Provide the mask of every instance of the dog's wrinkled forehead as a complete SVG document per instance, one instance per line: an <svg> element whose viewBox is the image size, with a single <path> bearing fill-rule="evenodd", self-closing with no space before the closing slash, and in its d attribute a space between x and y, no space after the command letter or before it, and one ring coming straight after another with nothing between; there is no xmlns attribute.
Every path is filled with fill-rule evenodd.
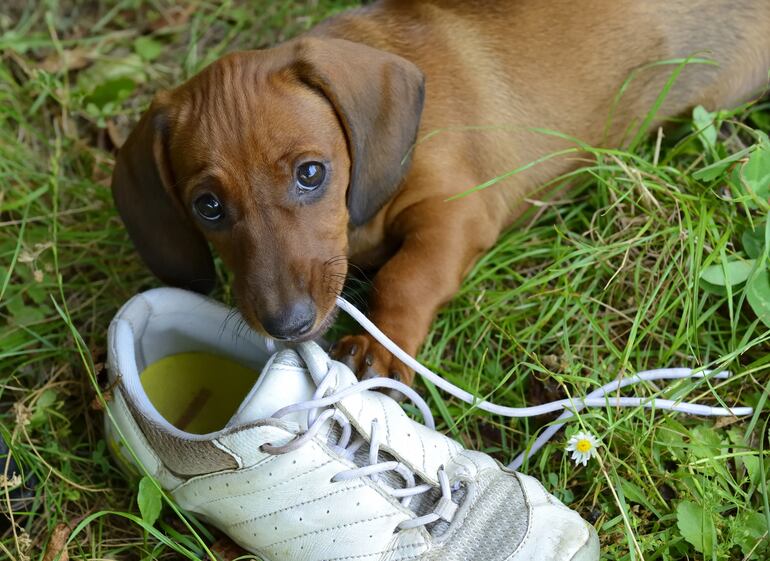
<svg viewBox="0 0 770 561"><path fill-rule="evenodd" d="M231 176L236 181L254 180L259 178L242 176L246 174L264 175L265 180L277 174L290 173L298 156L304 154L331 157L344 141L344 133L332 107L324 97L298 80L288 61L281 61L260 51L226 55L171 93L173 112L169 117L169 139L172 164L181 176L187 176L206 170Z"/></svg>

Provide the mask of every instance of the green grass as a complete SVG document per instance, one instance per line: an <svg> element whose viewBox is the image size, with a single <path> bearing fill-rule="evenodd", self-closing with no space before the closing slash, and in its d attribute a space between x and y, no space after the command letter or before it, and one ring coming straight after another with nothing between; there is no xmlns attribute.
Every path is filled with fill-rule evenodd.
<svg viewBox="0 0 770 561"><path fill-rule="evenodd" d="M743 233L762 223L770 208L765 200L750 197L734 174L744 165L737 161L706 180L697 171L758 143L757 131L770 129L770 104L761 101L736 113L721 115L718 139L708 129L698 136L688 121L669 129L659 147L654 136L631 151L595 151L598 160L569 179L574 189L558 192L523 218L475 268L455 300L439 317L420 358L453 382L499 403L520 405L534 401L537 393L580 395L620 375L659 365L727 368L736 375L729 381L637 386L633 392L708 402L758 406L753 418L727 423L658 412L609 408L584 413L524 468L598 526L606 560L768 559L768 460L767 456L768 328L755 314L741 284L716 291L698 280L704 268L744 256ZM124 137L155 89L177 83L228 50L264 46L295 34L320 18L353 2L334 0L244 3L143 1L5 3L0 28L0 432L22 464L39 479L31 515L16 517L14 527L0 534L0 558L39 559L58 524L79 525L67 548L71 559L179 558L179 548L202 554L200 543L168 507L156 528L170 540L162 541L138 524L137 488L112 465L104 445L96 382L102 379L107 324L119 305L136 292L157 284L139 261L113 209L108 187L115 142ZM469 446L481 448L507 463L548 420L509 420L478 412L420 385L431 401L443 428ZM566 437L580 427L602 437L601 460L578 468L562 453ZM766 252L760 254L753 275L766 279ZM201 541L211 543L211 533L196 525ZM61 53L68 54L72 69L61 66Z"/></svg>

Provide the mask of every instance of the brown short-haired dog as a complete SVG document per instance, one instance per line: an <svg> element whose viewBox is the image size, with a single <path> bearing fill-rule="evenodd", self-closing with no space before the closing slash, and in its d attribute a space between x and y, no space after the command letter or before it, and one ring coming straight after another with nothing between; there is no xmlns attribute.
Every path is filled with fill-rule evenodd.
<svg viewBox="0 0 770 561"><path fill-rule="evenodd" d="M233 272L238 304L248 322L279 339L296 340L318 336L328 324L349 262L377 268L370 314L373 320L408 352L416 353L438 308L455 294L467 270L525 208L526 194L577 165L576 159L552 158L483 191L450 202L446 199L507 171L573 145L567 138L541 132L549 128L593 145L621 144L629 125L642 122L677 66L654 63L696 56L715 62L688 64L676 80L658 113L660 120L701 104L711 109L741 102L765 87L770 67L770 2L766 0L486 0L387 0L331 18L301 37L267 50L230 53L175 90L159 93L119 153L113 179L114 198L134 243L153 272L168 283L207 292L215 280L209 242ZM411 381L411 372L366 335L345 338L336 350L361 374L378 373ZM634 76L618 101L618 93L633 71ZM415 140L440 129L428 140L415 144Z"/></svg>

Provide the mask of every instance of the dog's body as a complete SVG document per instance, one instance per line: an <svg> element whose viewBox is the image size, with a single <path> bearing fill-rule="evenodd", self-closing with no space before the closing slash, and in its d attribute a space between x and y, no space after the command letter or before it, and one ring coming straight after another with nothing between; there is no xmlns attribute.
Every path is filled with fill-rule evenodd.
<svg viewBox="0 0 770 561"><path fill-rule="evenodd" d="M630 126L641 124L674 72L680 72L659 110L657 122L701 104L711 109L734 105L763 90L770 70L770 3L766 0L629 0L539 1L391 0L345 13L274 49L228 55L176 90L161 94L121 152L113 183L116 200L134 240L153 271L166 281L191 287L214 276L204 237L215 246L234 273L239 305L251 324L288 339L315 336L328 324L347 264L343 256L364 267L377 267L370 317L408 352L416 353L438 308L453 296L469 268L526 207L525 196L579 164L577 154L546 157L576 146L569 136L591 145L623 144ZM335 351L363 374L389 374L410 381L409 371L366 335L345 338ZM297 169L308 162L324 166L323 189L300 186ZM479 192L451 201L446 200L490 179L540 159L540 163ZM212 206L227 209L214 227L193 213L213 215ZM709 58L718 64L676 64L689 57ZM137 208L149 199L157 206L149 218ZM318 168L301 167L303 180ZM216 204L200 196L215 192Z"/></svg>

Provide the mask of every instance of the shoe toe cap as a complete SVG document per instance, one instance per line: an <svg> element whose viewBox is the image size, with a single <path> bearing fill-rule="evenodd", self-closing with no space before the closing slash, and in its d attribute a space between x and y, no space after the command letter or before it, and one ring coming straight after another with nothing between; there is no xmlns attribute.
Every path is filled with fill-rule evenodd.
<svg viewBox="0 0 770 561"><path fill-rule="evenodd" d="M528 505L530 517L528 531L518 550L508 561L599 561L599 542L595 529L585 521L574 511L568 508L555 497L549 494L537 480L525 475L517 474Z"/></svg>

